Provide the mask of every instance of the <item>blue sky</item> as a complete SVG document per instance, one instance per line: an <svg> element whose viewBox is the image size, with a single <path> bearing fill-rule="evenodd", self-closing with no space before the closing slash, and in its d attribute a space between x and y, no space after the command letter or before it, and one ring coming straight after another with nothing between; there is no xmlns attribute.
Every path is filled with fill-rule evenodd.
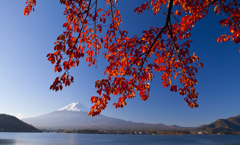
<svg viewBox="0 0 240 145"><path fill-rule="evenodd" d="M1 51L0 64L1 68L0 75L0 113L4 113L14 115L20 117L32 117L48 113L61 108L73 102L80 102L89 108L91 107L90 97L97 94L94 86L95 80L106 78L103 73L108 62L99 54L97 68L93 67L88 67L84 59L80 60L80 66L71 70L71 74L75 77L75 83L59 92L54 92L48 89L57 75L61 75L54 72L54 67L46 58L47 53L53 52L54 43L56 39L63 31L62 25L66 20L63 14L64 8L58 1L38 0L35 11L28 16L23 16L23 10L25 6L25 0L11 0L2 2L2 7L0 10L1 19L0 28L0 45ZM128 105L121 109L115 109L112 104L119 98L113 96L106 110L102 112L102 115L138 122L155 123L162 123L167 125L196 126L204 124L208 124L220 118L226 118L232 116L240 115L240 76L240 54L238 50L239 45L229 42L220 44L216 42L216 38L222 34L229 34L229 29L222 27L218 24L222 16L216 15L212 12L214 8L212 6L210 14L194 26L191 39L193 42L190 49L191 52L196 52L204 66L197 74L197 90L199 94L198 104L199 108L192 109L187 106L182 97L176 93L170 92L170 88L162 88L161 73L155 73L155 77L151 85L150 97L147 101L143 102L139 96L131 100L127 100ZM119 0L118 7L121 11L123 23L120 29L127 29L130 35L141 35L142 30L147 29L151 26L158 27L163 26L166 18L160 14L154 16L151 11L147 11L140 15L132 13L134 9L146 0L136 0L128 1L127 5L123 0Z"/></svg>

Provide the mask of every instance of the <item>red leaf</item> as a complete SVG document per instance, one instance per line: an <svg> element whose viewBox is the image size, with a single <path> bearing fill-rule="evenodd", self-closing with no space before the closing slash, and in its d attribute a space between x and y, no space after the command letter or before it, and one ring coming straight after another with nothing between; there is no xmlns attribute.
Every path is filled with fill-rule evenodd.
<svg viewBox="0 0 240 145"><path fill-rule="evenodd" d="M174 14L174 15L178 15L178 10L176 10Z"/></svg>
<svg viewBox="0 0 240 145"><path fill-rule="evenodd" d="M76 60L76 66L80 65L79 64L79 60Z"/></svg>
<svg viewBox="0 0 240 145"><path fill-rule="evenodd" d="M60 87L60 90L64 89L63 88L61 84L59 87Z"/></svg>
<svg viewBox="0 0 240 145"><path fill-rule="evenodd" d="M87 24L84 28L85 31L87 28Z"/></svg>
<svg viewBox="0 0 240 145"><path fill-rule="evenodd" d="M58 65L56 65L54 71L56 72L58 69Z"/></svg>
<svg viewBox="0 0 240 145"><path fill-rule="evenodd" d="M46 57L49 57L51 54L52 53L48 53Z"/></svg>
<svg viewBox="0 0 240 145"><path fill-rule="evenodd" d="M217 4L214 9L214 12L218 14L219 14L219 8Z"/></svg>
<svg viewBox="0 0 240 145"><path fill-rule="evenodd" d="M230 32L233 33L234 33L235 30L234 27L231 27Z"/></svg>
<svg viewBox="0 0 240 145"><path fill-rule="evenodd" d="M63 24L63 27L67 27L68 26L68 22L67 22Z"/></svg>
<svg viewBox="0 0 240 145"><path fill-rule="evenodd" d="M71 28L71 24L68 24L67 29L68 30L72 29Z"/></svg>
<svg viewBox="0 0 240 145"><path fill-rule="evenodd" d="M177 86L176 85L172 85L170 91L175 92L173 91L177 92Z"/></svg>
<svg viewBox="0 0 240 145"><path fill-rule="evenodd" d="M104 9L99 8L101 9L98 9L97 13L98 13Z"/></svg>
<svg viewBox="0 0 240 145"><path fill-rule="evenodd" d="M102 89L101 89L96 92L101 96Z"/></svg>
<svg viewBox="0 0 240 145"><path fill-rule="evenodd" d="M58 69L58 72L61 72L62 70L62 68L60 66Z"/></svg>
<svg viewBox="0 0 240 145"><path fill-rule="evenodd" d="M66 60L63 64L64 66L64 70L68 69L67 68L67 62Z"/></svg>

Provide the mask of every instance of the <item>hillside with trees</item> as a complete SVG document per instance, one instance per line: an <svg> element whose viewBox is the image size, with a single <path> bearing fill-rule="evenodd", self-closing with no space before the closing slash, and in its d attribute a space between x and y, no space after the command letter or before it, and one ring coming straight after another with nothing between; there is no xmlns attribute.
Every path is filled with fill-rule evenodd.
<svg viewBox="0 0 240 145"><path fill-rule="evenodd" d="M240 115L237 116L233 117L232 117L225 119L219 119L212 123L208 125L205 125L198 129L200 130L204 130L212 132L239 132L240 130Z"/></svg>
<svg viewBox="0 0 240 145"><path fill-rule="evenodd" d="M35 127L24 122L13 116L4 114L0 114L0 132L42 132L36 128Z"/></svg>

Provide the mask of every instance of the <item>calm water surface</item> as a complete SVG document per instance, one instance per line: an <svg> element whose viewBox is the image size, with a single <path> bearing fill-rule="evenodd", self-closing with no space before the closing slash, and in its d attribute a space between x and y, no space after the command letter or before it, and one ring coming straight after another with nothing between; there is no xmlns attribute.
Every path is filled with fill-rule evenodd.
<svg viewBox="0 0 240 145"><path fill-rule="evenodd" d="M206 145L204 144L211 145L240 145L240 135L121 135L99 134L72 134L50 133L0 133L0 145L136 145L193 145Z"/></svg>

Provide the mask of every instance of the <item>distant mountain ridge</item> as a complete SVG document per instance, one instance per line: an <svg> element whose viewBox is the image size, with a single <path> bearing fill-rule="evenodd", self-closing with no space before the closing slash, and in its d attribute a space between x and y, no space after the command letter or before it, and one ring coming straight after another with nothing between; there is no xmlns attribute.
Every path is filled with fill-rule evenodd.
<svg viewBox="0 0 240 145"><path fill-rule="evenodd" d="M212 123L208 125L205 125L199 128L199 130L203 130L215 132L226 131L231 131L229 132L234 131L232 132L236 131L240 131L240 115L234 117L230 117L226 119L219 119Z"/></svg>
<svg viewBox="0 0 240 145"><path fill-rule="evenodd" d="M5 114L0 114L0 132L41 132L41 131L31 125L28 124L24 122L13 116Z"/></svg>
<svg viewBox="0 0 240 145"><path fill-rule="evenodd" d="M193 128L182 127L174 125L170 126L159 123L159 124L137 123L120 119L108 117L103 115L99 115L95 117L92 117L88 116L87 107L86 107L80 103L71 103L71 104L56 111L43 115L35 117L22 119L22 120L39 128L44 129L156 129L191 129Z"/></svg>

